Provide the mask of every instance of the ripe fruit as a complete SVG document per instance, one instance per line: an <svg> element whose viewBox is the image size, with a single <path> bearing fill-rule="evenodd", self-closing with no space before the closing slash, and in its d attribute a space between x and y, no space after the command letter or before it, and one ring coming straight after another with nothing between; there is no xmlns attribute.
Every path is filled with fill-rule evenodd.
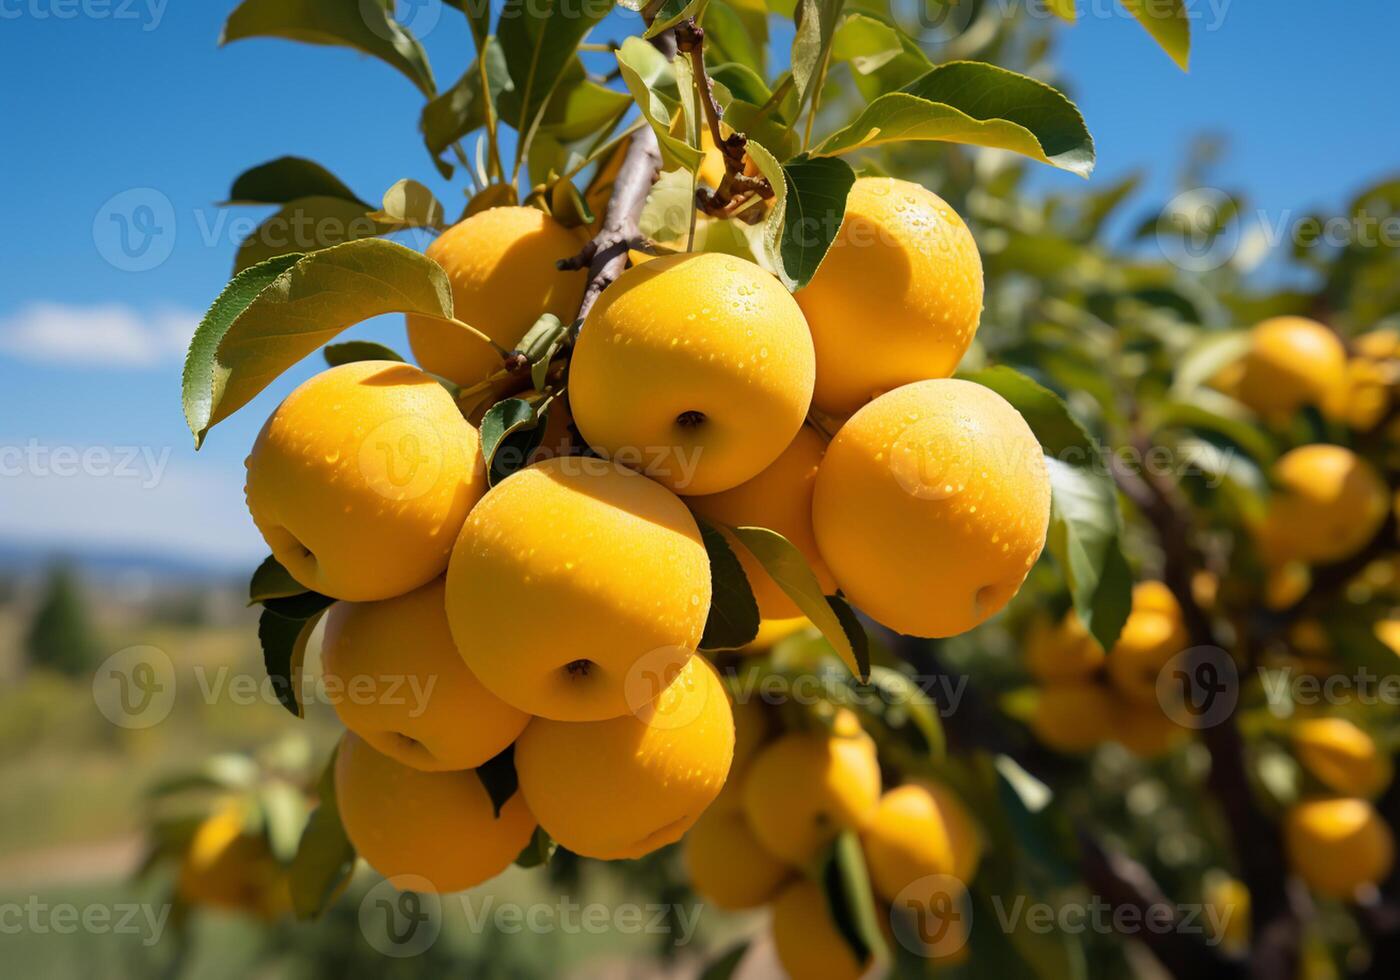
<svg viewBox="0 0 1400 980"><path fill-rule="evenodd" d="M466 667L453 642L444 608L445 588L441 578L404 596L375 603L336 603L328 613L322 649L323 676L341 722L380 752L406 765L428 771L469 769L481 765L509 746L529 722L529 716L506 704L486 689Z"/></svg>
<svg viewBox="0 0 1400 980"><path fill-rule="evenodd" d="M1044 682L1071 680L1088 676L1098 670L1106 659L1102 647L1088 632L1075 612L1071 610L1057 625L1041 620L1032 624L1027 636L1025 654L1026 668L1033 677Z"/></svg>
<svg viewBox="0 0 1400 980"><path fill-rule="evenodd" d="M1152 707L1158 704L1156 686L1161 671L1172 658L1189 647L1189 638L1183 625L1181 611L1174 597L1162 583L1148 581L1134 585L1132 610L1113 649L1107 657L1108 674L1116 689L1135 704Z"/></svg>
<svg viewBox="0 0 1400 980"><path fill-rule="evenodd" d="M1087 752L1113 736L1116 702L1108 689L1091 681L1071 681L1048 684L1040 690L1031 726L1037 738L1049 748L1067 753Z"/></svg>
<svg viewBox="0 0 1400 980"><path fill-rule="evenodd" d="M830 732L789 732L762 749L750 764L744 783L744 810L754 834L767 850L794 865L805 866L844 828L864 829L879 803L880 774L875 745L850 712L840 708Z"/></svg>
<svg viewBox="0 0 1400 980"><path fill-rule="evenodd" d="M1283 421L1305 405L1321 405L1333 389L1343 382L1346 364L1346 352L1337 335L1320 323L1303 317L1289 316L1265 320L1254 327L1250 336L1250 346L1243 359L1244 369L1238 383L1238 397L1247 405L1270 420Z"/></svg>
<svg viewBox="0 0 1400 980"><path fill-rule="evenodd" d="M919 637L946 637L965 632L1000 610L1019 588L1044 547L1049 520L1050 482L1040 445L1023 418L1002 397L982 386L959 379L918 382L884 394L856 413L836 434L819 469L814 497L813 519L818 545L839 586L854 605L890 629Z"/></svg>
<svg viewBox="0 0 1400 980"><path fill-rule="evenodd" d="M779 619L761 619L755 639L738 652L748 655L758 655L768 651L787 638L812 627L811 621L806 616L796 616L791 618Z"/></svg>
<svg viewBox="0 0 1400 980"><path fill-rule="evenodd" d="M1368 432L1376 427L1386 415L1391 405L1391 387L1396 379L1393 366L1359 356L1348 361L1344 379L1331 393L1324 407L1328 417L1341 422L1357 431Z"/></svg>
<svg viewBox="0 0 1400 980"><path fill-rule="evenodd" d="M795 874L795 869L770 855L759 843L750 830L741 811L717 812L712 806L685 836L683 856L690 882L698 895L722 909L735 910L754 908L769 901L780 887Z"/></svg>
<svg viewBox="0 0 1400 980"><path fill-rule="evenodd" d="M1141 705L1126 701L1117 704L1112 738L1134 755L1144 759L1153 759L1165 754L1182 741L1190 733L1156 706Z"/></svg>
<svg viewBox="0 0 1400 980"><path fill-rule="evenodd" d="M1211 939L1221 943L1227 952L1237 955L1248 948L1251 931L1251 898L1248 888L1236 878L1217 872L1210 877L1203 891L1203 903L1206 907L1206 920L1211 929Z"/></svg>
<svg viewBox="0 0 1400 980"><path fill-rule="evenodd" d="M586 283L587 271L558 271L555 262L578 253L582 243L580 237L534 207L497 207L478 213L446 230L427 247L425 254L442 266L450 279L455 318L476 328L507 349L513 348L542 314L551 313L567 324L577 316ZM409 342L415 359L424 369L466 386L479 382L501 366L499 356L490 347L451 324L416 315L406 317Z"/></svg>
<svg viewBox="0 0 1400 980"><path fill-rule="evenodd" d="M189 843L179 870L177 889L182 899L189 904L253 913L267 919L277 918L291 909L289 878L286 871L275 859L264 836L248 830L248 808L239 801L228 801L200 823Z"/></svg>
<svg viewBox="0 0 1400 980"><path fill-rule="evenodd" d="M1315 892L1335 898L1350 898L1361 886L1377 884L1389 874L1394 860L1394 841L1391 831L1369 802L1361 799L1339 797L1305 801L1293 807L1285 817L1285 840L1291 866Z"/></svg>
<svg viewBox="0 0 1400 980"><path fill-rule="evenodd" d="M960 800L948 788L932 783L913 782L896 788L884 794L863 836L866 856L874 889L885 901L894 901L901 891L918 878L934 875L951 875L966 883L971 881L980 860L982 843L975 823Z"/></svg>
<svg viewBox="0 0 1400 980"><path fill-rule="evenodd" d="M570 368L570 397L577 427L587 443L597 451L644 472L680 494L708 494L726 490L758 475L793 441L809 408L815 369L811 337L800 309L778 281L750 261L715 253L671 255L628 270L602 294L583 325Z"/></svg>
<svg viewBox="0 0 1400 980"><path fill-rule="evenodd" d="M735 745L731 769L725 785L711 807L711 812L743 812L743 784L751 761L770 734L772 726L771 718L762 701L754 697L733 702L732 709L735 726Z"/></svg>
<svg viewBox="0 0 1400 980"><path fill-rule="evenodd" d="M1341 718L1313 718L1296 722L1291 733L1294 750L1303 766L1316 778L1336 793L1358 797L1375 797L1389 785L1392 775L1391 761L1380 753L1372 737L1351 722Z"/></svg>
<svg viewBox="0 0 1400 980"><path fill-rule="evenodd" d="M543 461L511 475L488 493L468 518L452 556L446 586L448 617L457 646L473 673L497 696L524 712L558 720L589 721L620 717L656 694L645 688L648 678L676 668L699 643L710 604L709 562L695 522L681 501L659 484L608 461L571 456Z"/></svg>
<svg viewBox="0 0 1400 980"><path fill-rule="evenodd" d="M857 962L851 947L841 935L832 919L820 887L811 880L801 879L785 888L772 905L772 933L778 959L791 980L857 980L864 974L866 966Z"/></svg>
<svg viewBox="0 0 1400 980"><path fill-rule="evenodd" d="M486 489L477 431L463 419L451 397L437 382L412 366L396 362L366 361L330 368L299 386L279 405L263 427L247 460L246 500L255 523L278 561L305 587L337 599L371 601L401 595L440 576L465 516Z"/></svg>
<svg viewBox="0 0 1400 980"><path fill-rule="evenodd" d="M703 656L692 656L669 686L638 714L591 722L571 723L538 718L531 722L516 744L515 761L521 792L546 831L563 846L577 854L602 859L637 858L677 840L690 828L720 792L730 769L734 748L734 724L727 693L714 667Z"/></svg>
<svg viewBox="0 0 1400 980"><path fill-rule="evenodd" d="M688 503L698 516L715 524L764 527L778 532L802 552L826 594L834 593L835 583L818 550L812 523L812 498L817 473L825 448L825 441L812 429L803 425L793 441L773 463L752 479L721 493L689 498ZM767 573L760 562L726 530L722 533L742 565L758 604L760 615L766 619L788 619L800 616L800 609Z"/></svg>
<svg viewBox="0 0 1400 980"><path fill-rule="evenodd" d="M813 404L830 415L847 416L875 396L913 381L950 377L974 337L982 308L984 287L982 264L975 240L961 218L938 196L914 182L870 177L857 180L849 193L842 226L813 279L795 295L810 325L817 355L818 372Z"/></svg>
<svg viewBox="0 0 1400 980"><path fill-rule="evenodd" d="M1270 504L1269 523L1279 538L1278 546L1294 558L1313 563L1333 563L1351 556L1371 541L1384 523L1390 504L1385 485L1371 464L1342 446L1315 444L1293 449L1278 460L1271 473L1276 492Z"/></svg>
<svg viewBox="0 0 1400 980"><path fill-rule="evenodd" d="M336 801L347 836L360 855L382 876L413 875L426 879L434 893L457 892L490 879L512 863L534 833L536 823L519 792L506 802L497 818L485 788L475 771L422 772L382 755L352 732L342 738L335 762Z"/></svg>

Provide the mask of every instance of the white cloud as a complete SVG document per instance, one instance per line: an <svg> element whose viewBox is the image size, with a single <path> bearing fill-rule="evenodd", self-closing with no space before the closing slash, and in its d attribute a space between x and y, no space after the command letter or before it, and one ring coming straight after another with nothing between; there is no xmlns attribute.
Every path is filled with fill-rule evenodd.
<svg viewBox="0 0 1400 980"><path fill-rule="evenodd" d="M178 361L187 348L200 315L191 312L168 308L146 314L118 303L83 307L36 301L9 316L0 318L0 352L20 359L61 365L142 368Z"/></svg>

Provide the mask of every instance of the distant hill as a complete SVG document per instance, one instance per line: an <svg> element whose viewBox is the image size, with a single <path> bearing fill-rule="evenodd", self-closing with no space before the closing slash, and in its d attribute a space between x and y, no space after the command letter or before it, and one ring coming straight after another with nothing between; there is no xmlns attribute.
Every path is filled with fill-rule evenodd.
<svg viewBox="0 0 1400 980"><path fill-rule="evenodd" d="M87 579L100 581L140 575L160 582L169 581L192 585L221 584L247 578L254 564L202 559L186 555L122 548L56 546L25 542L0 541L0 573L25 577L41 571L57 559L72 562Z"/></svg>

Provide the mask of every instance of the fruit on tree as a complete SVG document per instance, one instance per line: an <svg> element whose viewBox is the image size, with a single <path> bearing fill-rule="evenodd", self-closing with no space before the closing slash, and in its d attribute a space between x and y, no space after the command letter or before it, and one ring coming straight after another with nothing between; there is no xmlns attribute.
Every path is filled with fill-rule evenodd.
<svg viewBox="0 0 1400 980"><path fill-rule="evenodd" d="M835 583L818 550L812 523L812 497L818 469L825 450L825 442L815 430L804 425L792 442L773 463L756 476L738 486L716 494L691 497L687 501L696 515L715 525L763 527L778 532L802 552L826 595L835 592ZM721 531L742 565L764 619L784 620L800 616L800 609L763 568L762 564L727 530Z"/></svg>
<svg viewBox="0 0 1400 980"><path fill-rule="evenodd" d="M579 855L607 860L639 857L679 839L711 804L723 786L731 766L735 740L734 723L727 692L716 670L703 656L692 656L656 699L633 714L593 722L563 722L540 718L533 720L516 743L515 760L521 793L545 830L562 846Z"/></svg>
<svg viewBox="0 0 1400 980"><path fill-rule="evenodd" d="M1332 392L1323 408L1329 417L1358 432L1370 432L1384 419L1392 404L1392 390L1397 380L1394 366L1364 357L1355 357L1348 362L1343 380Z"/></svg>
<svg viewBox="0 0 1400 980"><path fill-rule="evenodd" d="M1168 753L1189 735L1189 730L1181 726L1158 706L1141 704L1124 699L1116 704L1112 738L1134 755L1144 759L1153 759Z"/></svg>
<svg viewBox="0 0 1400 980"><path fill-rule="evenodd" d="M399 362L363 361L330 368L300 385L276 408L263 427L246 462L246 500L253 519L278 561L305 587L333 598L365 602L389 598L415 589L441 574L466 515L486 489L477 431L464 420L450 395L434 380L416 368Z"/></svg>
<svg viewBox="0 0 1400 980"><path fill-rule="evenodd" d="M470 672L453 642L445 611L445 588L441 578L403 596L372 603L336 603L328 612L322 649L324 683L342 723L383 754L414 768L430 771L471 769L485 763L513 743L530 717L497 698Z"/></svg>
<svg viewBox="0 0 1400 980"><path fill-rule="evenodd" d="M1114 696L1108 688L1090 679L1050 683L1040 689L1030 724L1037 738L1049 748L1066 753L1086 752L1113 737L1117 706Z"/></svg>
<svg viewBox="0 0 1400 980"><path fill-rule="evenodd" d="M1240 400L1270 421L1283 421L1305 405L1321 406L1335 388L1344 381L1347 354L1337 335L1324 325L1305 317L1285 316L1262 321L1252 329L1236 391Z"/></svg>
<svg viewBox="0 0 1400 980"><path fill-rule="evenodd" d="M1344 447L1326 444L1301 445L1281 456L1271 471L1274 490L1266 525L1275 538L1277 548L1289 557L1312 563L1333 563L1352 556L1372 540L1385 522L1390 504L1387 487L1371 463Z"/></svg>
<svg viewBox="0 0 1400 980"><path fill-rule="evenodd" d="M815 369L811 335L799 307L779 282L752 262L717 252L666 256L629 269L601 295L584 322L570 368L570 400L578 430L592 448L650 476L679 493L690 495L717 493L749 480L769 466L795 438L810 404Z"/></svg>
<svg viewBox="0 0 1400 980"><path fill-rule="evenodd" d="M683 860L691 885L700 897L722 909L735 910L754 908L768 902L783 885L798 873L793 867L773 856L761 846L751 831L741 811L717 811L712 807L697 821L684 838Z"/></svg>
<svg viewBox="0 0 1400 980"><path fill-rule="evenodd" d="M1102 647L1087 630L1076 613L1072 609L1057 624L1040 619L1031 625L1026 638L1025 663L1028 672L1036 679L1045 682L1071 680L1091 675L1102 667L1105 657Z"/></svg>
<svg viewBox="0 0 1400 980"><path fill-rule="evenodd" d="M818 367L814 404L825 413L844 417L881 393L915 381L950 377L974 337L982 309L984 288L982 263L976 243L964 222L939 196L914 182L867 176L856 181L849 194L842 226L812 280L795 295L811 327Z"/></svg>
<svg viewBox="0 0 1400 980"><path fill-rule="evenodd" d="M1390 783L1393 773L1390 759L1381 753L1372 737L1348 719L1334 717L1320 717L1300 720L1292 727L1291 738L1294 751L1304 768L1332 791L1347 796L1373 798L1383 792Z"/></svg>
<svg viewBox="0 0 1400 980"><path fill-rule="evenodd" d="M1044 547L1049 522L1050 482L1041 447L1024 419L998 393L964 380L942 379L910 384L880 396L851 417L833 438L819 469L813 503L813 520L818 546L838 585L854 605L884 625L905 635L946 638L967 631L1000 610L1016 593Z"/></svg>
<svg viewBox="0 0 1400 980"><path fill-rule="evenodd" d="M519 792L510 798L496 817L489 794L475 771L427 772L406 766L382 754L350 731L341 740L335 762L336 802L347 836L361 857L386 878L409 874L425 880L403 886L410 890L449 893L469 888L496 876L513 862L534 834L536 823Z"/></svg>
<svg viewBox="0 0 1400 980"><path fill-rule="evenodd" d="M535 207L495 207L469 217L440 234L424 252L445 269L451 286L454 316L477 329L506 349L512 349L540 317L549 312L567 324L577 316L586 283L587 271L559 271L554 264L579 252L582 238ZM424 369L464 386L476 384L501 367L500 357L490 346L451 324L412 313L406 317L409 342L415 359Z"/></svg>
<svg viewBox="0 0 1400 980"><path fill-rule="evenodd" d="M789 731L760 750L749 765L743 786L744 811L755 836L769 852L796 866L806 866L843 829L863 830L875 812L880 797L880 774L875 745L848 709L838 709L830 731Z"/></svg>
<svg viewBox="0 0 1400 980"><path fill-rule="evenodd" d="M858 962L850 946L837 929L819 885L804 877L787 886L772 904L772 936L778 959L791 980L858 980L864 973L867 965Z"/></svg>
<svg viewBox="0 0 1400 980"><path fill-rule="evenodd" d="M181 899L188 904L250 913L272 921L292 908L288 873L275 858L264 835L249 830L249 807L240 800L227 800L201 821L190 840L180 864L176 888Z"/></svg>
<svg viewBox="0 0 1400 980"><path fill-rule="evenodd" d="M681 501L661 485L609 461L579 456L544 460L509 476L486 494L467 519L451 559L446 586L448 617L458 648L473 673L500 698L524 712L558 720L591 721L623 716L657 693L644 687L651 678L679 666L700 641L710 602L710 565L694 519Z"/></svg>
<svg viewBox="0 0 1400 980"><path fill-rule="evenodd" d="M875 892L886 901L894 901L901 891L918 878L935 875L953 876L966 883L970 882L980 861L982 846L981 834L965 806L947 787L928 781L914 781L890 790L884 794L863 835L865 854Z"/></svg>
<svg viewBox="0 0 1400 980"><path fill-rule="evenodd" d="M1162 582L1145 581L1134 585L1132 609L1116 643L1107 658L1107 672L1114 686L1124 697L1138 705L1153 706L1158 705L1157 684L1160 673L1169 661L1189 647L1189 639L1183 623L1181 610L1175 598Z"/></svg>
<svg viewBox="0 0 1400 980"><path fill-rule="evenodd" d="M771 733L773 724L763 702L754 696L733 700L732 707L735 730L735 747L730 771L724 787L711 806L713 812L741 812L743 808L743 783L749 764Z"/></svg>
<svg viewBox="0 0 1400 980"><path fill-rule="evenodd" d="M1248 949L1251 932L1251 898L1249 890L1240 880L1224 873L1217 872L1209 876L1203 889L1203 903L1208 914L1204 917L1212 930L1211 938L1222 944L1225 950L1233 955L1238 955Z"/></svg>
<svg viewBox="0 0 1400 980"><path fill-rule="evenodd" d="M1391 831L1369 801L1356 798L1336 797L1302 801L1289 810L1284 821L1285 842L1291 867L1315 892L1330 897L1351 898L1359 887L1377 884L1390 873L1394 860L1394 841Z"/></svg>

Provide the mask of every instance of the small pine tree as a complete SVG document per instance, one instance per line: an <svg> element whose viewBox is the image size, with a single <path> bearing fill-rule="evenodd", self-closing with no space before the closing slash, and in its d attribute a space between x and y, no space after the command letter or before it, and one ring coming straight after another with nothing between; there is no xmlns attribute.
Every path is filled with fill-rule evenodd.
<svg viewBox="0 0 1400 980"><path fill-rule="evenodd" d="M74 676L81 675L90 669L96 660L97 646L80 586L74 573L68 565L60 563L50 567L43 595L31 622L26 640L26 647L31 664Z"/></svg>

